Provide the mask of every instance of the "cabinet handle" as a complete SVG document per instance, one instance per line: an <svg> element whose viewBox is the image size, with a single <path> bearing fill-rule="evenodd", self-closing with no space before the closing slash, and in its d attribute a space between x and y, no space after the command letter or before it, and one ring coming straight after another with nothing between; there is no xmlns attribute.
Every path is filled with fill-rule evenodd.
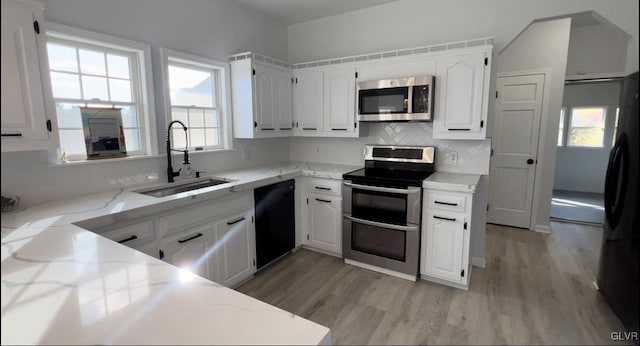
<svg viewBox="0 0 640 346"><path fill-rule="evenodd" d="M279 130L283 131L286 130L292 130L292 128L290 127L288 128L280 128Z"/></svg>
<svg viewBox="0 0 640 346"><path fill-rule="evenodd" d="M182 240L178 240L178 244L179 243L181 244L189 241L200 237L204 235L201 233L199 233L195 235L186 239Z"/></svg>
<svg viewBox="0 0 640 346"><path fill-rule="evenodd" d="M316 201L327 203L332 203L330 202L332 201L323 199L317 198L315 198Z"/></svg>
<svg viewBox="0 0 640 346"><path fill-rule="evenodd" d="M314 131L318 129L316 128L303 128L303 130L313 130Z"/></svg>
<svg viewBox="0 0 640 346"><path fill-rule="evenodd" d="M333 128L330 130L335 131L347 131L347 129L345 128Z"/></svg>
<svg viewBox="0 0 640 346"><path fill-rule="evenodd" d="M272 128L261 128L261 130L266 131L272 131L276 129Z"/></svg>
<svg viewBox="0 0 640 346"><path fill-rule="evenodd" d="M245 220L245 217L242 217L234 221L227 222L227 225L232 225L242 221Z"/></svg>
<svg viewBox="0 0 640 346"><path fill-rule="evenodd" d="M452 206L456 206L459 204L457 203L452 203L437 201L437 200L433 202L436 204L438 204Z"/></svg>
<svg viewBox="0 0 640 346"><path fill-rule="evenodd" d="M470 131L470 129L468 128L451 128L446 130L450 131Z"/></svg>
<svg viewBox="0 0 640 346"><path fill-rule="evenodd" d="M433 218L447 221L455 222L457 220L454 218L450 218L435 216L434 214Z"/></svg>
<svg viewBox="0 0 640 346"><path fill-rule="evenodd" d="M315 189L322 190L330 191L331 189L332 188L322 187L316 186Z"/></svg>
<svg viewBox="0 0 640 346"><path fill-rule="evenodd" d="M20 133L12 133L8 134L1 134L2 137L22 137L22 134Z"/></svg>
<svg viewBox="0 0 640 346"><path fill-rule="evenodd" d="M131 235L131 236L125 239L119 241L117 242L122 244L132 240L138 239L139 238L135 235Z"/></svg>

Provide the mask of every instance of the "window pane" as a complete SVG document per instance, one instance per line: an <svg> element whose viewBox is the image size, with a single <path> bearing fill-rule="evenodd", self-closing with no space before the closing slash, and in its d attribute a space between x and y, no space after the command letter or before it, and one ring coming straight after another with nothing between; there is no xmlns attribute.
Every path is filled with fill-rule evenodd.
<svg viewBox="0 0 640 346"><path fill-rule="evenodd" d="M204 127L203 110L201 109L189 109L189 127Z"/></svg>
<svg viewBox="0 0 640 346"><path fill-rule="evenodd" d="M97 99L105 101L109 100L107 88L107 79L102 77L98 77L82 76L83 92L84 99Z"/></svg>
<svg viewBox="0 0 640 346"><path fill-rule="evenodd" d="M213 76L211 72L196 70L169 65L168 69L169 73L170 97L172 105L193 106L206 107L210 108L214 106L213 91Z"/></svg>
<svg viewBox="0 0 640 346"><path fill-rule="evenodd" d="M206 145L209 146L215 146L220 145L220 141L219 130L218 128L207 128L209 129L205 129Z"/></svg>
<svg viewBox="0 0 640 346"><path fill-rule="evenodd" d="M128 152L138 151L140 150L140 146L139 133L138 129L124 129L125 141L126 148Z"/></svg>
<svg viewBox="0 0 640 346"><path fill-rule="evenodd" d="M191 147L203 147L206 145L205 138L205 134L204 129L191 129L189 130L190 134L190 137Z"/></svg>
<svg viewBox="0 0 640 346"><path fill-rule="evenodd" d="M55 70L73 72L78 72L76 50L75 48L51 43L47 43L47 52L49 60L50 69Z"/></svg>
<svg viewBox="0 0 640 346"><path fill-rule="evenodd" d="M61 149L65 150L68 155L75 155L86 156L86 149L84 139L83 130L59 130L60 135Z"/></svg>
<svg viewBox="0 0 640 346"><path fill-rule="evenodd" d="M109 54L107 54L108 74L110 77L114 77L130 79L130 71L129 60L127 57Z"/></svg>
<svg viewBox="0 0 640 346"><path fill-rule="evenodd" d="M138 127L137 111L135 107L128 106L116 105L117 108L121 108L121 112L123 127L127 128L130 127Z"/></svg>
<svg viewBox="0 0 640 346"><path fill-rule="evenodd" d="M128 102L132 102L131 89L131 82L126 80L113 79L109 79L110 96L112 101Z"/></svg>
<svg viewBox="0 0 640 346"><path fill-rule="evenodd" d="M557 146L562 146L563 142L564 126L564 120L565 110L566 109L562 108L560 114L559 129Z"/></svg>
<svg viewBox="0 0 640 346"><path fill-rule="evenodd" d="M176 127L172 129L172 148L181 150L186 147L185 134L183 129L179 127Z"/></svg>
<svg viewBox="0 0 640 346"><path fill-rule="evenodd" d="M595 108L576 108L572 109L569 145L576 146L601 147L604 134L604 108L600 107Z"/></svg>
<svg viewBox="0 0 640 346"><path fill-rule="evenodd" d="M51 72L51 79L53 94L54 98L61 98L80 99L81 97L79 80L78 75L73 74L63 73Z"/></svg>
<svg viewBox="0 0 640 346"><path fill-rule="evenodd" d="M82 123L80 109L78 108L82 105L75 104L61 103L56 103L56 111L59 128L82 128Z"/></svg>
<svg viewBox="0 0 640 346"><path fill-rule="evenodd" d="M218 127L220 126L218 117L218 112L213 110L204 110L205 127Z"/></svg>
<svg viewBox="0 0 640 346"><path fill-rule="evenodd" d="M81 73L86 74L92 74L104 76L106 75L105 61L105 57L104 53L89 50L79 49L80 67Z"/></svg>
<svg viewBox="0 0 640 346"><path fill-rule="evenodd" d="M181 121L186 125L188 126L188 113L187 109L181 108L172 108L172 120L177 120Z"/></svg>

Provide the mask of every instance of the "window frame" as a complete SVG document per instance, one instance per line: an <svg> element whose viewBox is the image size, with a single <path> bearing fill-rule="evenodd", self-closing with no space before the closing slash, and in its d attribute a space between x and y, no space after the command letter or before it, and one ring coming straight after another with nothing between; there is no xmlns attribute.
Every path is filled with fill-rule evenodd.
<svg viewBox="0 0 640 346"><path fill-rule="evenodd" d="M569 111L568 117L565 111L565 131L564 146L567 148L597 149L602 149L606 148L607 125L608 111L609 106L603 105L596 105L592 106L574 106L566 107ZM596 146L580 145L570 144L570 136L572 127L571 125L575 109L589 109L591 108L600 108L603 110L602 129L602 137L600 145Z"/></svg>
<svg viewBox="0 0 640 346"><path fill-rule="evenodd" d="M67 103L90 104L124 104L139 105L138 116L140 150L128 156L132 158L154 156L158 156L158 146L156 126L155 98L152 69L151 54L151 46L148 44L100 33L68 26L52 22L45 22L45 45L49 43L64 45L72 44L77 47L93 50L97 48L101 49L105 52L120 54L126 53L132 57L131 63L132 102L91 101L57 98L53 97L53 85L51 86L52 114L49 118L54 119L57 134L55 147L61 152L60 133L55 103L59 101ZM70 162L77 163L91 160L70 158ZM51 74L51 69L48 65L48 55L43 60L47 60L47 74ZM82 76L80 70L76 75ZM133 101L138 98L138 102Z"/></svg>
<svg viewBox="0 0 640 346"><path fill-rule="evenodd" d="M229 63L186 53L167 48L161 48L162 82L164 90L163 94L165 110L165 124L162 134L166 135L167 128L172 119L172 107L169 80L169 64L174 63L180 67L187 68L191 67L195 69L214 70L217 72L217 78L215 86L217 106L219 111L220 131L220 146L214 147L207 146L197 152L212 152L228 150L232 149L232 125L231 94L230 67ZM195 147L188 147L189 152L195 152ZM176 107L185 107L182 105L176 105Z"/></svg>

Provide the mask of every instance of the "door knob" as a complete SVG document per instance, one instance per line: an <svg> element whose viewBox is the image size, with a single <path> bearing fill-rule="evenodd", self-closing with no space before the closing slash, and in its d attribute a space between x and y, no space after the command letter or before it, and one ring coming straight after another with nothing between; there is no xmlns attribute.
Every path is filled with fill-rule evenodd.
<svg viewBox="0 0 640 346"><path fill-rule="evenodd" d="M534 163L534 160L530 158L531 159L529 159L525 162L528 162L526 163L530 165Z"/></svg>

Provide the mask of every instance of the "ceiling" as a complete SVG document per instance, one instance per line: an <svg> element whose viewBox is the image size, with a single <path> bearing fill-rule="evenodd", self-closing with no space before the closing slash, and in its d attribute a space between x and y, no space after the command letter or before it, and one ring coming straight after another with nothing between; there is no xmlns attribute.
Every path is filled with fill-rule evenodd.
<svg viewBox="0 0 640 346"><path fill-rule="evenodd" d="M307 21L331 16L343 13L397 1L398 0L234 0L237 2L250 9L260 12L285 24L290 25Z"/></svg>

